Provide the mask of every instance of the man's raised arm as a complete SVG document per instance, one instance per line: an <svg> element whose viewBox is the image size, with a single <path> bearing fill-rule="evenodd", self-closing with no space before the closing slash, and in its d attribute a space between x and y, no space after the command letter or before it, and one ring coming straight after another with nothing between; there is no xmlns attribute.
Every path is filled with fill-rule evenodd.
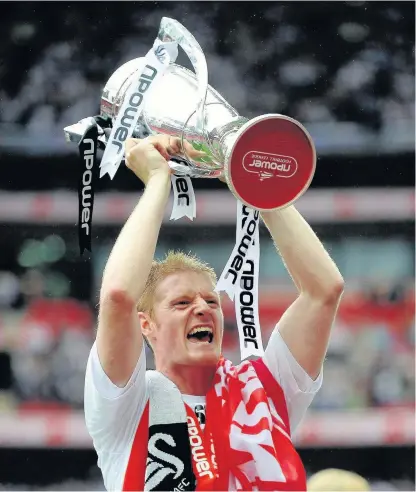
<svg viewBox="0 0 416 492"><path fill-rule="evenodd" d="M145 186L143 195L122 229L112 250L104 270L100 295L100 305L97 338L97 348L100 361L105 372L112 382L120 387L125 386L132 374L142 350L143 340L136 310L136 306L144 290L154 256L157 241L170 191L170 169L168 163L169 153L174 154L179 151L179 140L165 136L154 136L141 141L130 139L126 142L126 165L141 179Z"/></svg>
<svg viewBox="0 0 416 492"><path fill-rule="evenodd" d="M299 292L299 296L284 314L279 322L279 332L294 357L311 378L315 379L319 374L327 349L331 329L338 307L344 286L344 281L338 269L311 228L293 205L282 210L262 213L262 217L287 268Z"/></svg>

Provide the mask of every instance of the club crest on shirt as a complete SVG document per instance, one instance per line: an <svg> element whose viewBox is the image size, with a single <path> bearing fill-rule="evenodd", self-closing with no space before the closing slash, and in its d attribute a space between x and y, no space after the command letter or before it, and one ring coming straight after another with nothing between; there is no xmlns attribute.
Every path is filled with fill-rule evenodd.
<svg viewBox="0 0 416 492"><path fill-rule="evenodd" d="M146 465L145 480L145 490L167 490L184 491L195 490L195 484L196 480L192 468L190 457L190 451L187 428L186 424L182 423L155 425L149 427L148 454Z"/></svg>

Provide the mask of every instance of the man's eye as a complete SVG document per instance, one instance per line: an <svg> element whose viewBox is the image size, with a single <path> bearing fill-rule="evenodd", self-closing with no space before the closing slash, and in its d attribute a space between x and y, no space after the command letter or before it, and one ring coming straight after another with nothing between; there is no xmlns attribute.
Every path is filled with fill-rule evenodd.
<svg viewBox="0 0 416 492"><path fill-rule="evenodd" d="M206 302L209 304L217 305L218 303L218 301L216 300L207 300Z"/></svg>
<svg viewBox="0 0 416 492"><path fill-rule="evenodd" d="M191 302L187 300L182 300L180 301L179 301L175 304L180 305L187 305Z"/></svg>

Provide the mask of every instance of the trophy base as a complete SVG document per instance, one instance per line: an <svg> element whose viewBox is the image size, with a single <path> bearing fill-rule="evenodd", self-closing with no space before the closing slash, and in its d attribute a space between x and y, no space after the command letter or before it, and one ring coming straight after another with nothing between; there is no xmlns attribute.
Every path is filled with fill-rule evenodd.
<svg viewBox="0 0 416 492"><path fill-rule="evenodd" d="M248 206L260 211L268 211L280 209L288 206L297 200L309 187L313 178L316 166L316 153L313 141L306 129L297 121L284 115L274 114L269 114L257 117L249 121L240 128L236 135L235 141L227 154L225 162L225 176L230 189L239 200Z"/></svg>

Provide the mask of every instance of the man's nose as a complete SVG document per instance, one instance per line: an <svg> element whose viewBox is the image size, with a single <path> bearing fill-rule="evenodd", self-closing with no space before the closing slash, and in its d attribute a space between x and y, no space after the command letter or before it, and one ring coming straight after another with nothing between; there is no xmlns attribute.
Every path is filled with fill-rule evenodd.
<svg viewBox="0 0 416 492"><path fill-rule="evenodd" d="M204 299L200 298L199 298L196 304L195 311L195 313L199 316L203 316L207 314L209 310L209 306L207 302Z"/></svg>

